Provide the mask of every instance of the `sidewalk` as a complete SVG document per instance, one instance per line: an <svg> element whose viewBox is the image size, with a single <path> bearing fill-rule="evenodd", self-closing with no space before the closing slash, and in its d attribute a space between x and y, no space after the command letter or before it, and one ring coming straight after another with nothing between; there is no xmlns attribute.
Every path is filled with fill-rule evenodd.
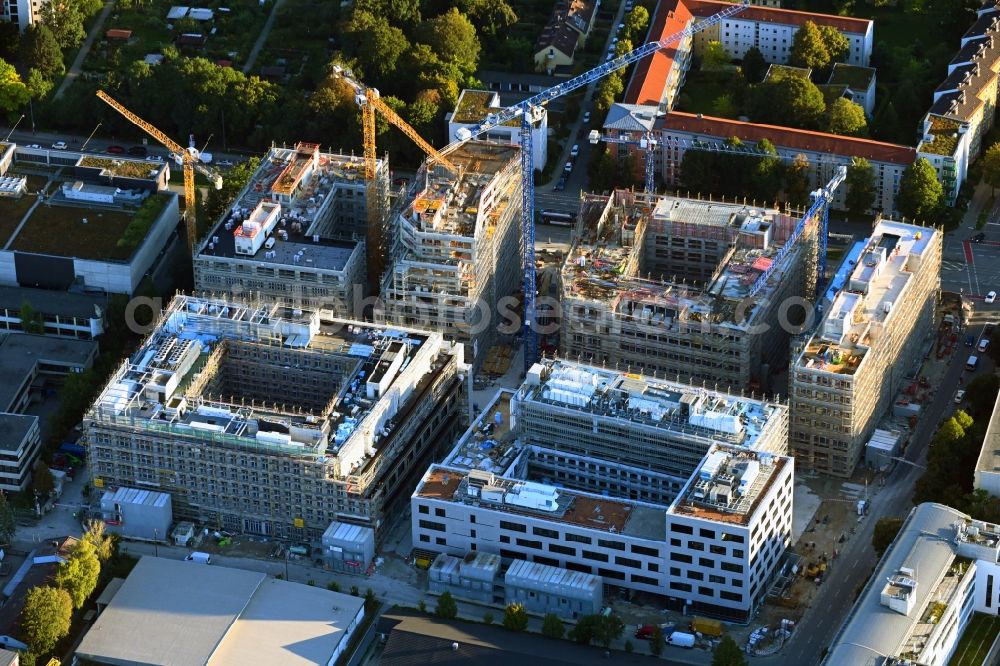
<svg viewBox="0 0 1000 666"><path fill-rule="evenodd" d="M97 36L101 33L104 24L113 9L115 5L115 0L107 0L104 6L77 54L69 70L53 96L53 100L59 100L69 85L78 77L84 61Z"/></svg>

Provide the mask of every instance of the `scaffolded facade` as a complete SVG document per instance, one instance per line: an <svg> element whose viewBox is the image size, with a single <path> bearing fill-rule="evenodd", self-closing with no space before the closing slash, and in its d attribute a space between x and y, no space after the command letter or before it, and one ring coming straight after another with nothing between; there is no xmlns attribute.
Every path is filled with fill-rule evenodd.
<svg viewBox="0 0 1000 666"><path fill-rule="evenodd" d="M572 247L562 268L562 325L560 331L560 350L563 356L703 386L757 391L774 390L767 378L785 364L790 333L805 322L811 307L805 300L815 291L818 220L807 220L802 232L781 258L779 253L800 220L795 214L755 206L617 191L609 197L586 195L577 221L581 239Z"/></svg>
<svg viewBox="0 0 1000 666"><path fill-rule="evenodd" d="M177 296L146 343L112 377L85 418L94 487L138 487L170 492L177 518L190 519L211 527L252 534L318 539L333 520L375 528L377 539L388 515L403 505L437 447L449 444L460 420L460 389L464 367L461 347L445 342L440 335L338 320L321 324L318 312L226 300Z"/></svg>
<svg viewBox="0 0 1000 666"><path fill-rule="evenodd" d="M470 141L448 157L460 170L459 175L426 163L418 173L415 187L392 220L394 227L391 266L382 285L382 317L387 322L442 332L446 338L463 344L470 362L477 368L502 331L516 333L519 328L513 314L516 294L521 280L521 175L518 148ZM502 311L504 297L511 298Z"/></svg>
<svg viewBox="0 0 1000 666"><path fill-rule="evenodd" d="M867 441L901 388L905 377L922 362L924 342L932 327L940 274L942 234L934 229L884 220L878 223L843 289L835 297L825 317L793 361L790 379L790 397L793 417L790 444L799 465L836 476L849 477L853 473Z"/></svg>

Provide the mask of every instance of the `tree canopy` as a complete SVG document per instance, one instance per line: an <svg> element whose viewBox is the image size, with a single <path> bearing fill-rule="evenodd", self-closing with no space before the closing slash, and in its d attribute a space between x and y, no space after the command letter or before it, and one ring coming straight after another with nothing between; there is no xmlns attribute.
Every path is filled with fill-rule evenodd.
<svg viewBox="0 0 1000 666"><path fill-rule="evenodd" d="M460 11L466 14L473 25L480 34L492 37L505 30L517 22L518 18L513 8L504 0L459 0L458 5Z"/></svg>
<svg viewBox="0 0 1000 666"><path fill-rule="evenodd" d="M447 619L455 619L458 613L457 604L450 592L446 591L439 596L435 611L435 615L440 618Z"/></svg>
<svg viewBox="0 0 1000 666"><path fill-rule="evenodd" d="M746 81L753 84L758 83L762 80L768 68L768 63L766 62L760 49L755 46L747 50L743 58L741 68Z"/></svg>
<svg viewBox="0 0 1000 666"><path fill-rule="evenodd" d="M11 507L9 503L5 492L0 491L0 545L5 546L11 544L16 532L16 521Z"/></svg>
<svg viewBox="0 0 1000 666"><path fill-rule="evenodd" d="M711 666L747 666L748 662L744 654L732 637L728 635L724 635L720 640L713 650Z"/></svg>
<svg viewBox="0 0 1000 666"><path fill-rule="evenodd" d="M826 104L822 92L807 78L790 74L777 74L755 88L752 95L751 114L755 122L810 129L819 129L826 110Z"/></svg>
<svg viewBox="0 0 1000 666"><path fill-rule="evenodd" d="M466 76L471 76L477 69L480 53L480 45L475 28L466 16L453 6L449 11L425 22L417 34L418 40L430 46L435 54L445 63L456 66Z"/></svg>
<svg viewBox="0 0 1000 666"><path fill-rule="evenodd" d="M49 27L43 23L35 23L27 28L21 41L20 56L22 71L26 71L32 67L48 78L62 75L65 71L62 52L59 44Z"/></svg>
<svg viewBox="0 0 1000 666"><path fill-rule="evenodd" d="M20 624L27 643L35 654L43 654L51 652L58 642L69 633L72 615L72 600L65 590L47 586L42 587L34 587L28 590L20 618Z"/></svg>
<svg viewBox="0 0 1000 666"><path fill-rule="evenodd" d="M897 208L905 216L912 219L922 221L934 221L940 213L944 195L942 186L932 165L924 158L919 157L904 170L900 183L899 192L897 198Z"/></svg>
<svg viewBox="0 0 1000 666"><path fill-rule="evenodd" d="M820 70L829 67L831 57L824 40L823 35L815 23L811 21L805 21L799 28L793 39L789 59L790 65Z"/></svg>
<svg viewBox="0 0 1000 666"><path fill-rule="evenodd" d="M565 628L559 616L553 613L547 613L543 619L542 634L548 638L561 639L565 632Z"/></svg>
<svg viewBox="0 0 1000 666"><path fill-rule="evenodd" d="M528 616L526 610L522 604L518 603L510 603L505 609L502 621L503 626L507 629L513 631L523 631L527 628L528 622Z"/></svg>
<svg viewBox="0 0 1000 666"><path fill-rule="evenodd" d="M625 34L630 40L642 42L650 21L650 16L648 10L641 5L636 5L624 18L625 30Z"/></svg>
<svg viewBox="0 0 1000 666"><path fill-rule="evenodd" d="M0 60L0 111L12 112L24 106L28 103L30 95L29 90L17 72L14 66L4 60Z"/></svg>
<svg viewBox="0 0 1000 666"><path fill-rule="evenodd" d="M867 135L867 120L863 108L854 102L843 97L838 97L830 106L828 113L828 131L835 134L863 137Z"/></svg>
<svg viewBox="0 0 1000 666"><path fill-rule="evenodd" d="M68 592L72 600L74 608L80 609L96 587L100 572L100 562L95 551L93 544L86 541L79 541L73 549L66 561L60 564L55 576L54 580L57 585Z"/></svg>
<svg viewBox="0 0 1000 666"><path fill-rule="evenodd" d="M729 56L721 42L712 39L706 46L702 52L701 57L701 69L704 71L719 71L730 62Z"/></svg>
<svg viewBox="0 0 1000 666"><path fill-rule="evenodd" d="M876 193L875 184L875 171L871 164L865 159L860 157L854 157L848 169L845 184L847 188L846 199L846 207L852 214L859 215L867 213L874 205Z"/></svg>
<svg viewBox="0 0 1000 666"><path fill-rule="evenodd" d="M881 558L885 551L895 538L901 528L903 522L901 518L894 517L880 518L876 523L872 536L872 545L877 558Z"/></svg>
<svg viewBox="0 0 1000 666"><path fill-rule="evenodd" d="M983 171L983 179L992 189L995 193L996 189L1000 186L1000 141L990 146L980 159L981 167Z"/></svg>

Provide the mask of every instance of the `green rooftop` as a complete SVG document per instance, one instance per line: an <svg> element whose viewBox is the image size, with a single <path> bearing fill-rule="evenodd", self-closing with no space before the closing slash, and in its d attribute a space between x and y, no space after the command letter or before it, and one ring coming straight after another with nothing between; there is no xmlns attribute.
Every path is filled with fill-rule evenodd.
<svg viewBox="0 0 1000 666"><path fill-rule="evenodd" d="M810 68L804 68L778 64L771 64L766 73L764 80L767 81L780 78L786 76L795 76L806 79L810 79L812 71Z"/></svg>
<svg viewBox="0 0 1000 666"><path fill-rule="evenodd" d="M927 133L932 135L932 139L922 141L918 147L918 151L937 155L950 156L954 154L958 141L958 131L961 125L958 121L935 115L930 115L930 127Z"/></svg>
<svg viewBox="0 0 1000 666"><path fill-rule="evenodd" d="M875 77L876 69L865 67L840 63L836 63L833 68L828 84L845 85L854 90L861 91L866 91Z"/></svg>
<svg viewBox="0 0 1000 666"><path fill-rule="evenodd" d="M476 124L482 122L488 114L499 112L501 108L488 106L490 101L495 93L487 91L473 90L466 89L461 95L451 122L463 124ZM520 120L516 118L504 124L507 126L516 127L520 126Z"/></svg>
<svg viewBox="0 0 1000 666"><path fill-rule="evenodd" d="M102 169L112 176L145 179L153 179L163 164L159 162L152 162L141 160L119 159L90 156L83 156L77 166Z"/></svg>

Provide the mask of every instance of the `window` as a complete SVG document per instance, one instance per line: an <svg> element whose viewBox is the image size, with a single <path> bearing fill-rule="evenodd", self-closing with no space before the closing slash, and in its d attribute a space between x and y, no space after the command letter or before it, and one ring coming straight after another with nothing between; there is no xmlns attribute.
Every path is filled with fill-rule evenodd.
<svg viewBox="0 0 1000 666"><path fill-rule="evenodd" d="M606 578L621 580L625 580L625 574L619 571L602 568L598 568L598 574Z"/></svg>
<svg viewBox="0 0 1000 666"><path fill-rule="evenodd" d="M712 588L704 586L698 586L698 593L701 595L710 597L714 596L714 591Z"/></svg>
<svg viewBox="0 0 1000 666"><path fill-rule="evenodd" d="M704 551L704 544L700 542L694 541L688 541L688 548L698 551Z"/></svg>
<svg viewBox="0 0 1000 666"><path fill-rule="evenodd" d="M566 562L564 566L566 569L580 572L589 574L593 572L590 566L574 562Z"/></svg>
<svg viewBox="0 0 1000 666"><path fill-rule="evenodd" d="M585 550L581 551L582 557L588 559L604 562L608 562L608 557L606 554Z"/></svg>
<svg viewBox="0 0 1000 666"><path fill-rule="evenodd" d="M446 539L442 537L436 537L435 541L437 545L446 546Z"/></svg>
<svg viewBox="0 0 1000 666"><path fill-rule="evenodd" d="M730 601L739 602L743 601L742 600L742 594L735 593L724 591L719 594L720 598Z"/></svg>
<svg viewBox="0 0 1000 666"><path fill-rule="evenodd" d="M737 558L743 558L745 555L745 551L741 549L734 549L732 555Z"/></svg>
<svg viewBox="0 0 1000 666"><path fill-rule="evenodd" d="M692 588L691 584L676 582L671 582L669 586L672 589L687 592L691 592Z"/></svg>
<svg viewBox="0 0 1000 666"><path fill-rule="evenodd" d="M517 545L524 547L533 548L540 550L542 549L542 542L537 540L532 540L517 538L515 541Z"/></svg>
<svg viewBox="0 0 1000 666"><path fill-rule="evenodd" d="M699 566L705 568L714 568L715 564L713 560L707 558L699 557Z"/></svg>
<svg viewBox="0 0 1000 666"><path fill-rule="evenodd" d="M659 551L656 549L638 545L631 545L631 551L636 554L645 555L655 557L659 557Z"/></svg>
<svg viewBox="0 0 1000 666"><path fill-rule="evenodd" d="M698 535L704 538L715 540L715 531L713 530L701 528Z"/></svg>
<svg viewBox="0 0 1000 666"><path fill-rule="evenodd" d="M673 547L682 547L682 543L681 539L675 538L671 538L670 541L670 545Z"/></svg>
<svg viewBox="0 0 1000 666"><path fill-rule="evenodd" d="M558 531L544 528L536 527L532 527L532 533L537 536L541 536L554 539L558 539L559 535Z"/></svg>
<svg viewBox="0 0 1000 666"><path fill-rule="evenodd" d="M428 514L429 512L429 507L425 505L419 505L418 508L419 513L424 514Z"/></svg>
<svg viewBox="0 0 1000 666"><path fill-rule="evenodd" d="M603 539L598 539L598 545L602 547L616 550L625 551L625 544L622 542L605 540Z"/></svg>
<svg viewBox="0 0 1000 666"><path fill-rule="evenodd" d="M514 551L506 549L500 549L500 555L502 558L524 560L526 559L526 555L519 551Z"/></svg>
<svg viewBox="0 0 1000 666"><path fill-rule="evenodd" d="M447 532L446 527L444 524L432 521L420 519L419 524L421 528L433 530L443 532Z"/></svg>
<svg viewBox="0 0 1000 666"><path fill-rule="evenodd" d="M659 572L659 568L658 563L654 563L650 562L651 563L648 563L647 567L650 572Z"/></svg>
<svg viewBox="0 0 1000 666"><path fill-rule="evenodd" d="M726 579L722 576L716 575L709 575L708 579L710 583L719 584L725 584Z"/></svg>
<svg viewBox="0 0 1000 666"><path fill-rule="evenodd" d="M693 534L693 529L691 526L679 524L671 524L671 531L674 532L690 535Z"/></svg>
<svg viewBox="0 0 1000 666"><path fill-rule="evenodd" d="M731 582L734 587L740 588L744 586L744 582L742 579L736 578L732 578Z"/></svg>
<svg viewBox="0 0 1000 666"><path fill-rule="evenodd" d="M631 581L634 583L639 583L654 586L658 585L658 581L653 578L635 574L631 574Z"/></svg>
<svg viewBox="0 0 1000 666"><path fill-rule="evenodd" d="M743 573L744 567L740 565L724 562L720 565L723 570L738 573Z"/></svg>
<svg viewBox="0 0 1000 666"><path fill-rule="evenodd" d="M640 569L642 568L641 563L639 560L624 557L616 556L615 561L616 564L633 568Z"/></svg>
<svg viewBox="0 0 1000 666"><path fill-rule="evenodd" d="M719 555L726 555L726 550L724 546L711 545L709 549L711 553Z"/></svg>
<svg viewBox="0 0 1000 666"><path fill-rule="evenodd" d="M592 542L591 537L583 536L571 533L566 533L565 538L566 541L582 543L590 545Z"/></svg>
<svg viewBox="0 0 1000 666"><path fill-rule="evenodd" d="M510 543L510 537L506 535L500 535L499 539L501 543Z"/></svg>
<svg viewBox="0 0 1000 666"><path fill-rule="evenodd" d="M525 534L527 530L525 525L516 523L512 523L507 521L500 521L500 528L506 530L520 532Z"/></svg>
<svg viewBox="0 0 1000 666"><path fill-rule="evenodd" d="M435 516L440 517L446 517L446 514L445 509L441 508L435 508Z"/></svg>
<svg viewBox="0 0 1000 666"><path fill-rule="evenodd" d="M671 553L670 560L678 562L688 563L688 564L692 563L693 559L690 555L683 554L677 553Z"/></svg>
<svg viewBox="0 0 1000 666"><path fill-rule="evenodd" d="M426 542L429 543L430 539L429 535L424 534L420 534L418 539L422 542Z"/></svg>
<svg viewBox="0 0 1000 666"><path fill-rule="evenodd" d="M992 607L993 590L994 575L987 575L987 582L985 594L985 605L988 609Z"/></svg>
<svg viewBox="0 0 1000 666"><path fill-rule="evenodd" d="M700 581L704 580L704 575L701 571L691 570L687 572L687 578Z"/></svg>
<svg viewBox="0 0 1000 666"><path fill-rule="evenodd" d="M533 555L533 561L539 563L545 564L551 566L556 567L560 566L559 561L555 559L546 557L539 555Z"/></svg>
<svg viewBox="0 0 1000 666"><path fill-rule="evenodd" d="M573 556L577 555L575 549L557 544L548 544L548 551L565 555Z"/></svg>

